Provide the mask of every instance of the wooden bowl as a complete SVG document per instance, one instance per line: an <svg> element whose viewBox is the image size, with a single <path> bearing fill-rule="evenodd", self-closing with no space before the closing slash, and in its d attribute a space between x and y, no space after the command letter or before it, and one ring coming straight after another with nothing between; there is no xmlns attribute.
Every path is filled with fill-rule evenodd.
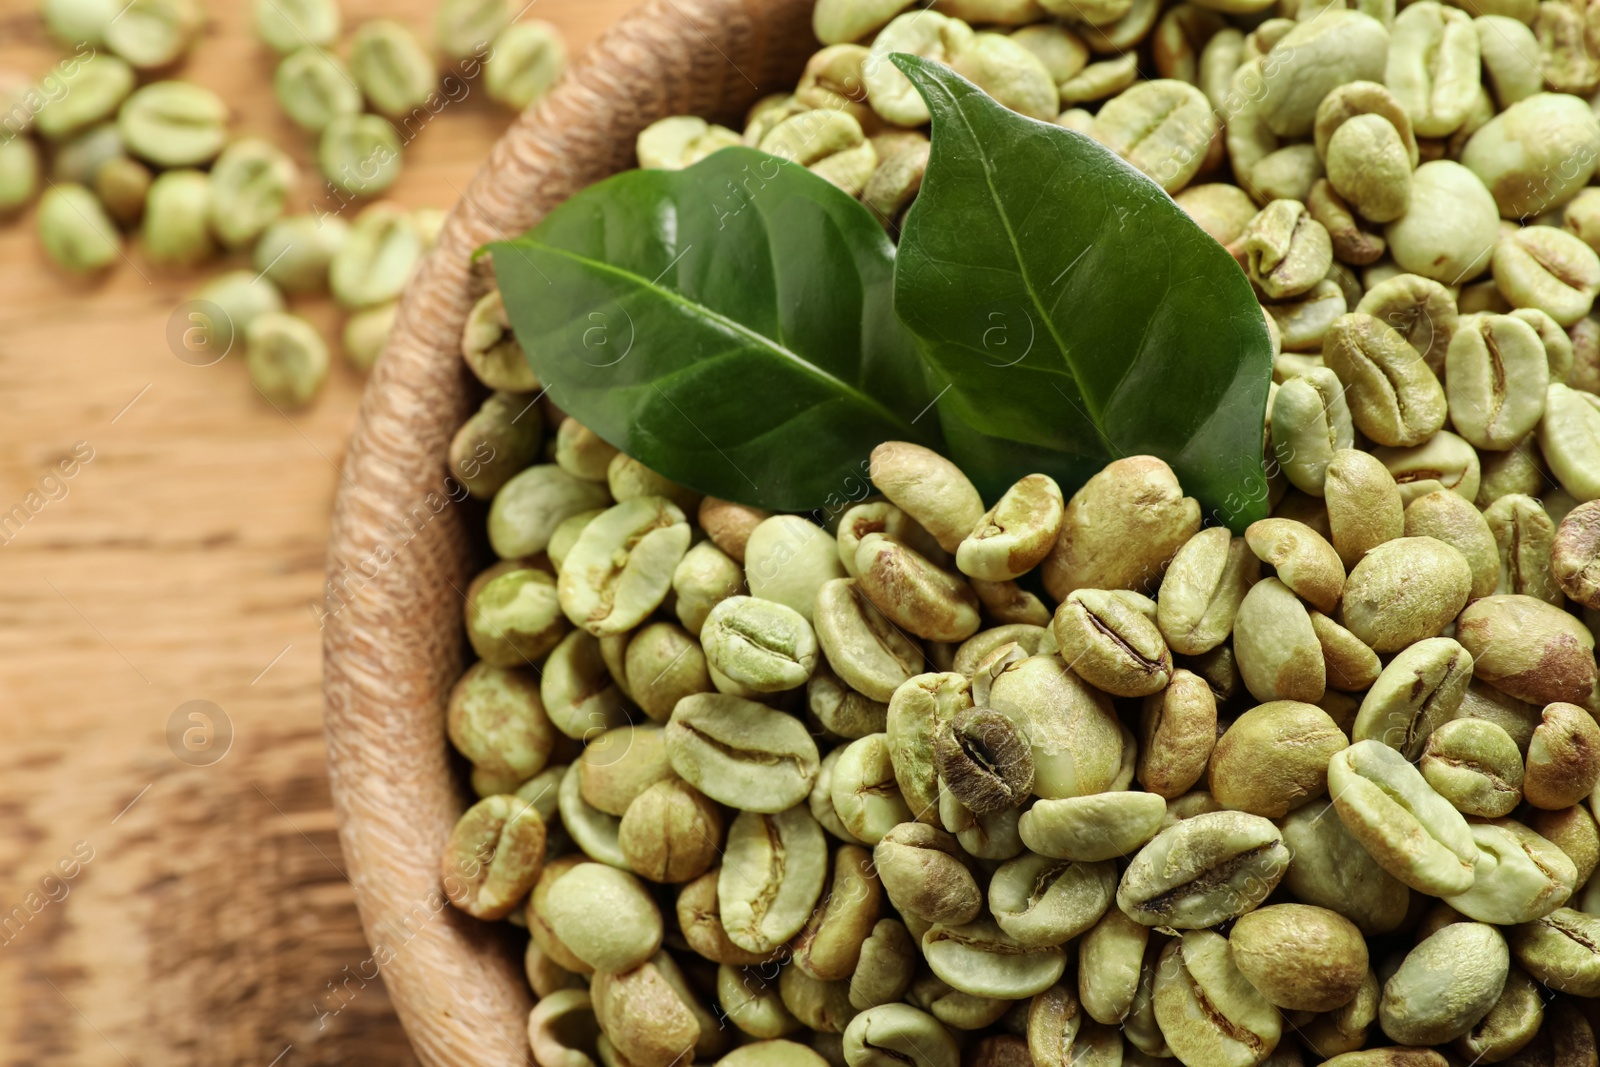
<svg viewBox="0 0 1600 1067"><path fill-rule="evenodd" d="M461 615L465 585L484 560L474 558L482 511L451 502L445 484L447 448L456 429L482 394L458 355L463 323L485 280L470 258L483 243L522 232L575 191L634 164L634 138L645 125L670 114L696 114L737 124L760 95L792 87L815 44L810 31L811 0L651 0L598 40L558 87L508 129L451 213L438 243L406 290L392 337L367 386L334 508L323 621L325 711L332 791L344 857L373 956L420 1059L428 1065L506 1065L530 1063L525 1021L533 1001L513 938L502 924L481 923L446 905L440 891L439 856L470 795L453 766L444 726L447 696L464 665Z"/></svg>

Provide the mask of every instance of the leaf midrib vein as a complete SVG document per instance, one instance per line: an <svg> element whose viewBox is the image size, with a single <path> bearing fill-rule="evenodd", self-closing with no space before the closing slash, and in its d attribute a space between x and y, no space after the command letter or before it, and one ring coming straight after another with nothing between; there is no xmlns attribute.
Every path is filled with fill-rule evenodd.
<svg viewBox="0 0 1600 1067"><path fill-rule="evenodd" d="M1105 433L1102 423L1102 413L1097 402L1091 398L1083 382L1068 356L1068 347L1058 331L1031 279L1012 224L993 179L993 165L990 157L969 120L963 104L941 86L941 90L951 96L954 113L959 117L969 140L975 147L984 172L985 183L996 213L1000 219L1017 264L1017 272L1034 307L1044 321L1045 328L1054 342L1073 381L1080 398L1086 406L1096 433L1109 453L1116 454L1116 449Z"/></svg>
<svg viewBox="0 0 1600 1067"><path fill-rule="evenodd" d="M675 291L645 280L638 274L556 246L534 240L529 242L534 247L575 262L601 273L610 274L632 284L638 289L652 293L670 303L692 311L715 323L734 335L745 338L756 347L767 350L790 362L802 372L831 386L853 398L864 407L876 412L886 421L903 430L908 438L916 437L913 428L897 414L852 384L806 360L792 350L748 327L698 302L690 300Z"/></svg>

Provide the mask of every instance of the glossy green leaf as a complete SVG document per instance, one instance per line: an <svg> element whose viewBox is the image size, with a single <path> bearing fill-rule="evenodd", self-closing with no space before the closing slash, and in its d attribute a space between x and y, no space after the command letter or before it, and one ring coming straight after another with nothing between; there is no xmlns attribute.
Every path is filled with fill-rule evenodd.
<svg viewBox="0 0 1600 1067"><path fill-rule="evenodd" d="M1259 305L1239 265L1154 183L1088 137L1011 112L943 65L901 53L892 57L926 99L933 117L931 155L923 185L903 227L896 268L895 307L949 387L939 402L952 456L988 493L1032 469L1051 473L1069 492L1113 458L1149 453L1165 459L1211 518L1237 529L1267 514L1262 459L1264 413L1271 374L1270 344Z"/></svg>
<svg viewBox="0 0 1600 1067"><path fill-rule="evenodd" d="M804 168L748 148L727 148L682 171L630 170L577 193L522 237L488 246L513 329L553 402L617 447L667 477L703 492L768 508L800 511L819 507L859 482L872 447L887 439L907 439L939 447L938 417L929 410L935 396L912 339L893 312L893 246L865 207Z"/></svg>

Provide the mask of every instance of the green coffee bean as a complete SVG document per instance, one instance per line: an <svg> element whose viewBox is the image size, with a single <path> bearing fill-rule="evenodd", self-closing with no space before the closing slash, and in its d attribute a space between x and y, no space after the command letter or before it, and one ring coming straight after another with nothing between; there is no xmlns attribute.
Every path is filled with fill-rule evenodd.
<svg viewBox="0 0 1600 1067"><path fill-rule="evenodd" d="M1314 801L1288 814L1279 823L1285 844L1293 856L1283 883L1298 900L1343 914L1368 936L1394 930L1405 920L1411 898L1408 887L1383 868L1335 815L1332 801Z"/></svg>
<svg viewBox="0 0 1600 1067"><path fill-rule="evenodd" d="M1290 379L1279 388L1272 408L1271 431L1274 453L1286 476L1298 488L1315 496L1323 495L1327 466L1336 451L1353 447L1354 428L1343 387L1334 372L1326 368L1315 368L1307 373Z"/></svg>
<svg viewBox="0 0 1600 1067"><path fill-rule="evenodd" d="M295 49L281 61L274 75L274 93L279 104L292 121L309 132L320 133L337 117L356 117L362 110L362 94L351 73L339 57L314 44ZM277 0L264 0L271 5Z"/></svg>
<svg viewBox="0 0 1600 1067"><path fill-rule="evenodd" d="M1593 701L1597 675L1594 652L1594 636L1582 623L1557 607L1525 595L1499 594L1472 602L1457 622L1457 638L1474 658L1474 676L1515 698L1542 705L1562 701L1581 704Z"/></svg>
<svg viewBox="0 0 1600 1067"><path fill-rule="evenodd" d="M1350 388L1349 405L1355 425L1380 445L1406 446L1423 443L1443 426L1447 408L1443 389L1418 352L1395 330L1373 316L1358 312L1342 317L1331 326L1324 352L1329 368Z"/></svg>
<svg viewBox="0 0 1600 1067"><path fill-rule="evenodd" d="M388 121L376 115L334 114L322 129L317 150L318 166L330 186L338 192L355 196L374 196L390 186L398 176L401 165L402 148L398 134Z"/></svg>
<svg viewBox="0 0 1600 1067"><path fill-rule="evenodd" d="M1326 668L1327 685L1332 689L1350 693L1362 693L1378 678L1381 668L1379 657L1370 647L1333 619L1314 610L1310 615L1311 626L1321 648Z"/></svg>
<svg viewBox="0 0 1600 1067"><path fill-rule="evenodd" d="M283 312L268 312L257 316L244 331L246 346L246 365L253 385L270 404L283 407L299 407L308 404L320 391L325 381L330 362L327 346L313 324L298 316Z"/></svg>
<svg viewBox="0 0 1600 1067"><path fill-rule="evenodd" d="M1472 582L1471 569L1460 551L1432 537L1401 537L1384 543L1369 551L1350 572L1340 610L1342 624L1379 653L1396 652L1419 640L1438 634L1465 607Z"/></svg>
<svg viewBox="0 0 1600 1067"><path fill-rule="evenodd" d="M914 1067L956 1067L961 1058L954 1037L935 1018L909 1005L887 1003L866 1010L852 1020L844 1033L843 1057L848 1067L894 1067L899 1064Z"/></svg>
<svg viewBox="0 0 1600 1067"><path fill-rule="evenodd" d="M411 30L399 22L388 19L374 19L359 26L350 40L349 69L374 110L390 116L402 116L423 105L435 89L436 74L432 60Z"/></svg>
<svg viewBox="0 0 1600 1067"><path fill-rule="evenodd" d="M1251 280L1271 299L1283 299L1304 293L1325 276L1332 262L1331 242L1326 230L1306 213L1304 205L1297 200L1281 199L1268 204L1246 227L1240 239L1242 248L1248 254L1247 271Z"/></svg>
<svg viewBox="0 0 1600 1067"><path fill-rule="evenodd" d="M962 572L972 577L995 582L1012 580L1030 571L1048 555L1059 534L1064 503L1060 489L1049 476L1037 475L1023 479L1011 487L995 506L987 512L957 548L956 563Z"/></svg>
<svg viewBox="0 0 1600 1067"><path fill-rule="evenodd" d="M98 46L104 43L104 28L120 9L114 0L45 0L40 6L47 26L59 43L69 47L83 43Z"/></svg>
<svg viewBox="0 0 1600 1067"><path fill-rule="evenodd" d="M802 1025L783 1004L776 986L731 965L723 964L717 969L717 984L718 1002L724 1016L743 1032L757 1038L774 1039L798 1030ZM793 1045L796 1050L804 1050L803 1046ZM771 1042L777 1044L790 1044L785 1042Z"/></svg>
<svg viewBox="0 0 1600 1067"><path fill-rule="evenodd" d="M1265 1059L1281 1038L1282 1022L1277 1010L1244 976L1230 952L1228 940L1211 931L1191 930L1166 945L1154 978L1154 1015L1175 1057L1196 1067L1236 1067Z"/></svg>
<svg viewBox="0 0 1600 1067"><path fill-rule="evenodd" d="M1571 326L1588 314L1600 289L1600 257L1578 237L1558 227L1535 225L1506 235L1496 244L1493 261L1495 285L1513 307L1541 309L1562 326Z"/></svg>
<svg viewBox="0 0 1600 1067"><path fill-rule="evenodd" d="M1418 765L1428 783L1463 814L1492 818L1508 815L1520 801L1523 776L1523 760L1516 744L1501 726L1485 720L1457 718L1439 725L1431 734Z"/></svg>
<svg viewBox="0 0 1600 1067"><path fill-rule="evenodd" d="M131 0L103 28L105 43L115 53L137 68L150 69L165 67L175 62L189 49L204 24L204 12L197 0Z"/></svg>
<svg viewBox="0 0 1600 1067"><path fill-rule="evenodd" d="M40 163L38 150L30 139L18 136L0 142L0 217L24 208L36 195L40 182Z"/></svg>
<svg viewBox="0 0 1600 1067"><path fill-rule="evenodd" d="M802 614L779 603L746 596L734 596L720 602L709 612L700 635L713 681L726 691L747 695L794 689L804 685L815 669L818 648L816 636Z"/></svg>
<svg viewBox="0 0 1600 1067"><path fill-rule="evenodd" d="M917 945L901 922L890 917L878 921L861 945L858 964L850 978L850 999L852 1006L863 1012L880 1005L892 1003L902 997L912 980L914 968L919 955Z"/></svg>
<svg viewBox="0 0 1600 1067"><path fill-rule="evenodd" d="M1600 447L1600 407L1591 394L1571 389L1564 385L1552 383L1547 392L1545 415L1538 427L1538 441L1542 454L1562 486L1580 501L1600 498L1600 470L1593 461L1596 447Z"/></svg>
<svg viewBox="0 0 1600 1067"><path fill-rule="evenodd" d="M1540 92L1514 103L1475 132L1461 151L1461 162L1474 173L1491 192L1501 214L1510 219L1534 215L1564 203L1587 184L1592 175L1600 145L1600 128L1591 112L1572 106L1573 100L1562 92Z"/></svg>
<svg viewBox="0 0 1600 1067"><path fill-rule="evenodd" d="M560 31L550 23L534 20L515 24L504 29L493 38L493 46L484 68L485 86L490 96L501 103L520 110L540 99L561 76L566 64L566 46Z"/></svg>
<svg viewBox="0 0 1600 1067"><path fill-rule="evenodd" d="M796 515L776 515L763 520L750 531L745 548L745 572L752 596L782 604L798 612L809 622L823 584L846 576L834 538L814 523Z"/></svg>
<svg viewBox="0 0 1600 1067"><path fill-rule="evenodd" d="M1210 183L1187 188L1173 198L1197 224L1221 244L1230 244L1241 235L1245 226L1258 214L1258 208L1241 188L1223 183Z"/></svg>
<svg viewBox="0 0 1600 1067"><path fill-rule="evenodd" d="M697 636L702 632L705 621L716 604L744 591L743 572L736 562L707 540L688 550L673 572L672 588L676 598L675 613L689 632Z"/></svg>
<svg viewBox="0 0 1600 1067"><path fill-rule="evenodd" d="M610 498L604 487L574 478L553 464L538 464L512 477L496 494L489 513L488 526L490 545L501 559L516 559L542 551L548 546L552 532L564 520L579 513L608 506Z"/></svg>
<svg viewBox="0 0 1600 1067"><path fill-rule="evenodd" d="M131 227L138 222L145 208L152 179L150 170L140 162L124 157L107 160L96 173L93 188L109 214L122 225Z"/></svg>
<svg viewBox="0 0 1600 1067"><path fill-rule="evenodd" d="M821 893L827 870L827 850L822 829L804 808L792 807L775 815L741 811L729 828L725 860L718 877L717 892L722 923L732 943L751 952L768 953L785 942L802 928Z"/></svg>
<svg viewBox="0 0 1600 1067"><path fill-rule="evenodd" d="M435 9L433 25L435 43L446 58L452 61L460 61L489 52L489 46L510 23L515 9L505 0L446 0Z"/></svg>
<svg viewBox="0 0 1600 1067"><path fill-rule="evenodd" d="M1590 502L1582 504L1568 512L1552 542L1550 571L1563 592L1573 600L1591 609L1600 608L1600 504Z"/></svg>
<svg viewBox="0 0 1600 1067"><path fill-rule="evenodd" d="M333 44L338 38L342 21L341 13L337 0L257 0L254 13L256 35L267 45L281 54L292 54L304 46L321 47Z"/></svg>
<svg viewBox="0 0 1600 1067"><path fill-rule="evenodd" d="M885 890L901 913L926 923L963 923L973 921L983 906L983 895L974 879L962 849L950 834L922 822L905 822L893 828L879 841L874 850L874 859Z"/></svg>
<svg viewBox="0 0 1600 1067"><path fill-rule="evenodd" d="M1476 98L1479 81L1479 37L1470 17L1462 11L1425 1L1425 7L1405 9L1395 20L1392 31L1385 82L1408 115L1417 134L1426 137L1448 136L1462 126Z"/></svg>
<svg viewBox="0 0 1600 1067"><path fill-rule="evenodd" d="M74 274L86 274L101 270L108 266L121 254L120 240L115 227L99 202L90 191L77 184L56 184L41 197L37 218L38 234L46 254L62 269Z"/></svg>
<svg viewBox="0 0 1600 1067"><path fill-rule="evenodd" d="M1500 998L1485 1017L1452 1045L1458 1053L1486 1057L1515 1055L1508 1050L1522 1050L1533 1040L1544 1020L1544 1005L1540 989L1520 966L1512 963Z"/></svg>
<svg viewBox="0 0 1600 1067"><path fill-rule="evenodd" d="M256 270L290 294L316 292L326 289L329 265L333 257L348 239L349 227L344 220L331 216L320 218L309 214L280 218L270 224L258 240L253 253L253 260Z"/></svg>
<svg viewBox="0 0 1600 1067"><path fill-rule="evenodd" d="M721 126L709 124L703 119L693 116L669 116L652 124L641 131L636 142L636 154L642 169L682 169L708 156L721 148L742 143L738 134Z"/></svg>
<svg viewBox="0 0 1600 1067"><path fill-rule="evenodd" d="M1473 885L1477 851L1463 817L1430 787L1419 772L1399 752L1377 740L1358 741L1334 756L1328 765L1328 783L1334 806L1346 829L1385 871L1416 890L1439 896L1464 892Z"/></svg>
<svg viewBox="0 0 1600 1067"><path fill-rule="evenodd" d="M1026 946L1007 933L992 919L981 917L963 924L936 923L922 938L923 955L933 973L959 991L979 996L1013 1000L1025 998L1049 988L1060 978L1065 966L1065 953L1057 946Z"/></svg>
<svg viewBox="0 0 1600 1067"><path fill-rule="evenodd" d="M1472 675L1472 658L1455 640L1440 637L1421 640L1405 648L1390 661L1363 700L1351 734L1352 741L1375 739L1401 752L1409 760L1419 760L1432 732L1451 718L1460 704Z"/></svg>
<svg viewBox="0 0 1600 1067"><path fill-rule="evenodd" d="M1525 799L1536 808L1551 810L1563 809L1579 803L1591 793L1600 777L1600 730L1590 713L1573 704L1557 701L1544 706L1541 724L1534 731L1526 756L1523 790Z"/></svg>
<svg viewBox="0 0 1600 1067"><path fill-rule="evenodd" d="M608 466L618 453L616 449L574 418L567 418L558 425L555 449L555 462L575 477L598 482L606 482Z"/></svg>
<svg viewBox="0 0 1600 1067"><path fill-rule="evenodd" d="M1377 223L1391 222L1404 214L1410 194L1412 166L1405 141L1389 119L1379 114L1359 114L1341 123L1330 137L1325 153L1330 185L1364 218Z"/></svg>
<svg viewBox="0 0 1600 1067"><path fill-rule="evenodd" d="M1407 448L1375 448L1372 453L1390 472L1399 488L1403 504L1409 505L1421 496L1445 489L1454 492L1469 502L1476 498L1481 478L1481 470L1476 450L1456 434L1441 430L1425 443Z"/></svg>
<svg viewBox="0 0 1600 1067"><path fill-rule="evenodd" d="M812 616L818 641L832 669L853 688L873 700L886 703L901 684L918 672L924 660L919 646L896 627L861 593L853 579L834 579L825 583L818 591Z"/></svg>
<svg viewBox="0 0 1600 1067"><path fill-rule="evenodd" d="M692 1056L705 1029L697 1019L692 996L682 985L682 979L669 955L660 952L640 966L624 972L597 972L590 985L595 1017L616 1060L646 1067L662 1067Z"/></svg>
<svg viewBox="0 0 1600 1067"><path fill-rule="evenodd" d="M336 299L347 308L358 309L386 302L397 297L415 270L422 254L421 236L408 212L394 204L378 203L365 208L351 226L348 237L329 261L329 286Z"/></svg>
<svg viewBox="0 0 1600 1067"><path fill-rule="evenodd" d="M1600 917L1563 907L1539 919L1513 928L1508 937L1516 959L1533 977L1552 989L1586 997L1600 996Z"/></svg>
<svg viewBox="0 0 1600 1067"><path fill-rule="evenodd" d="M1322 908L1300 904L1278 904L1259 909L1240 917L1227 938L1230 956L1248 981L1274 1006L1287 1010L1330 1011L1343 1006L1355 997L1368 973L1368 948L1356 926L1338 913Z"/></svg>
<svg viewBox="0 0 1600 1067"><path fill-rule="evenodd" d="M1038 800L1019 820L1019 830L1023 843L1041 856L1090 863L1132 855L1156 834L1166 813L1166 804L1161 797L1148 793L1119 791L1074 798Z"/></svg>
<svg viewBox="0 0 1600 1067"><path fill-rule="evenodd" d="M1448 396L1452 422L1458 433L1479 448L1504 450L1522 440L1540 422L1549 378L1545 347L1531 326L1508 316L1491 315L1471 318L1452 340L1447 361Z"/></svg>
<svg viewBox="0 0 1600 1067"><path fill-rule="evenodd" d="M268 279L251 270L239 270L220 275L196 292L193 299L208 302L218 307L222 314L221 319L210 324L211 335L207 343L224 352L231 351L234 341L243 342L244 332L252 321L263 313L285 311L285 303L276 286Z"/></svg>
<svg viewBox="0 0 1600 1067"><path fill-rule="evenodd" d="M579 863L553 884L544 902L545 919L555 934L582 960L599 971L625 971L649 959L660 946L663 930L660 912L640 881L633 875L599 863Z"/></svg>
<svg viewBox="0 0 1600 1067"><path fill-rule="evenodd" d="M1274 700L1242 714L1219 738L1209 762L1207 782L1212 794L1225 808L1276 819L1327 792L1327 761L1348 745L1348 739L1331 717L1314 705L1288 700Z"/></svg>
<svg viewBox="0 0 1600 1067"><path fill-rule="evenodd" d="M1338 10L1292 28L1277 43L1267 57L1272 61L1263 71L1259 112L1272 132L1280 136L1301 136L1312 132L1317 106L1329 91L1349 81L1384 81L1384 59L1388 50L1388 35L1382 24L1366 15Z"/></svg>
<svg viewBox="0 0 1600 1067"><path fill-rule="evenodd" d="M115 115L134 89L135 73L128 63L116 56L93 53L84 59L64 64L60 70L61 85L54 94L46 94L43 104L33 114L33 125L40 136L50 141L60 141Z"/></svg>
<svg viewBox="0 0 1600 1067"><path fill-rule="evenodd" d="M1234 649L1240 674L1251 694L1259 701L1290 700L1314 702L1323 698L1326 682L1326 665L1307 608L1288 586L1278 578L1268 578L1252 586L1241 605L1234 626Z"/></svg>
<svg viewBox="0 0 1600 1067"><path fill-rule="evenodd" d="M441 879L446 895L453 905L482 920L503 918L525 898L539 876L543 862L547 831L535 807L508 794L486 797L471 808L457 821L441 858Z"/></svg>
<svg viewBox="0 0 1600 1067"><path fill-rule="evenodd" d="M208 173L192 170L176 170L163 173L153 182L148 194L142 229L145 252L154 264L176 266L194 266L212 257L217 251L210 225L211 216L212 180Z"/></svg>
<svg viewBox="0 0 1600 1067"><path fill-rule="evenodd" d="M1116 897L1118 906L1137 922L1183 929L1202 929L1252 909L1264 899L1282 878L1291 858L1277 829L1267 819L1241 812L1218 812L1193 816L1163 831L1135 855L1123 875Z"/></svg>
<svg viewBox="0 0 1600 1067"><path fill-rule="evenodd" d="M1393 258L1402 269L1452 286L1477 275L1488 265L1498 231L1498 211L1495 200L1474 170L1443 158L1422 164L1413 174L1411 194L1406 213L1386 227L1385 234Z"/></svg>
<svg viewBox="0 0 1600 1067"><path fill-rule="evenodd" d="M1025 947L1044 947L1061 945L1092 927L1111 905L1116 887L1116 869L1110 862L1076 862L1027 853L998 867L990 881L987 896L990 912L1002 931Z"/></svg>
<svg viewBox="0 0 1600 1067"><path fill-rule="evenodd" d="M1047 590L1061 601L1078 588L1146 590L1157 587L1176 551L1200 529L1200 507L1192 497L1185 497L1169 465L1153 456L1135 456L1113 461L1092 477L1069 499L1064 512L1062 530L1054 548L1039 569Z"/></svg>
<svg viewBox="0 0 1600 1067"><path fill-rule="evenodd" d="M1095 117L1095 138L1173 194L1193 180L1205 161L1207 147L1218 127L1209 102L1197 88L1183 81L1168 78L1136 84L1108 101Z"/></svg>
<svg viewBox="0 0 1600 1067"><path fill-rule="evenodd" d="M1090 686L1055 655L1037 655L1008 665L993 682L988 704L1010 717L1030 742L1035 770L1034 793L1048 799L1100 793L1110 787L1120 769L1122 749L1119 729L1106 696ZM890 736L895 739L895 706L912 683L898 691L890 710Z"/></svg>
<svg viewBox="0 0 1600 1067"><path fill-rule="evenodd" d="M541 771L549 759L555 736L540 698L536 682L524 673L479 663L468 669L452 690L447 709L447 727L452 744L474 764L474 782L499 785L492 793L509 793Z"/></svg>
<svg viewBox="0 0 1600 1067"><path fill-rule="evenodd" d="M975 35L965 22L940 15L930 19L917 12L898 16L879 32L871 47L871 55L863 66L866 89L873 110L886 121L902 126L915 127L928 121L928 110L908 80L887 58L894 52L906 52L937 61L946 61L971 44Z"/></svg>
<svg viewBox="0 0 1600 1067"><path fill-rule="evenodd" d="M113 160L126 158L124 141L114 122L105 122L90 127L62 142L56 147L51 165L51 178L57 182L72 182L92 187L100 171Z"/></svg>
<svg viewBox="0 0 1600 1067"><path fill-rule="evenodd" d="M1070 594L1057 611L1052 627L1062 654L1074 671L1099 689L1121 696L1144 696L1163 688L1171 676L1171 656L1155 623L1110 591L1081 589Z"/></svg>
<svg viewBox="0 0 1600 1067"><path fill-rule="evenodd" d="M257 139L243 139L228 146L218 158L211 172L210 226L225 246L236 247L254 240L281 215L286 199L298 181L298 169L289 157L270 143Z"/></svg>
<svg viewBox="0 0 1600 1067"><path fill-rule="evenodd" d="M1487 1014L1501 995L1511 962L1505 938L1493 927L1484 923L1463 922L1447 925L1412 949L1393 976L1385 983L1378 1017L1388 1037L1407 1045L1440 1045L1465 1034Z"/></svg>
<svg viewBox="0 0 1600 1067"><path fill-rule="evenodd" d="M1273 567L1277 578L1297 595L1323 611L1334 611L1342 593L1345 577L1344 566L1330 543L1313 529L1295 520L1271 518L1253 523L1246 531L1246 542L1259 559Z"/></svg>
<svg viewBox="0 0 1600 1067"><path fill-rule="evenodd" d="M659 474L633 458L619 452L613 455L607 466L605 481L614 499L619 503L640 496L660 496L672 501L687 513L695 511L700 501L700 494L677 484Z"/></svg>
<svg viewBox="0 0 1600 1067"><path fill-rule="evenodd" d="M398 311L398 301L392 301L356 312L347 319L342 334L342 350L347 360L359 370L365 372L371 370L387 345Z"/></svg>
<svg viewBox="0 0 1600 1067"><path fill-rule="evenodd" d="M1522 824L1509 819L1497 819L1492 822L1471 824L1470 830L1480 852L1474 885L1467 892L1446 898L1448 904L1471 919L1507 926L1540 919L1565 904L1577 887L1577 871L1571 860L1557 847Z"/></svg>
<svg viewBox="0 0 1600 1067"><path fill-rule="evenodd" d="M850 836L868 845L876 845L895 825L912 820L912 814L895 783L893 762L885 734L875 733L861 738L842 749L831 769L828 791L834 816Z"/></svg>
<svg viewBox="0 0 1600 1067"><path fill-rule="evenodd" d="M743 698L719 693L704 693L687 696L675 705L665 733L666 751L676 773L715 800L748 812L782 813L807 797L818 772L819 758L816 745L800 721Z"/></svg>
<svg viewBox="0 0 1600 1067"><path fill-rule="evenodd" d="M486 663L507 668L531 665L550 652L565 634L568 624L561 614L553 579L543 571L529 568L504 572L468 595L465 607L466 629L475 651Z"/></svg>
<svg viewBox="0 0 1600 1067"><path fill-rule="evenodd" d="M1457 303L1451 291L1437 281L1414 274L1400 274L1372 286L1353 310L1373 316L1397 331L1422 356L1429 367L1437 374L1444 370L1447 353L1459 323Z"/></svg>
<svg viewBox="0 0 1600 1067"><path fill-rule="evenodd" d="M161 81L144 86L127 97L118 114L118 128L130 152L150 163L165 168L198 166L214 159L226 142L228 110L224 100L211 90L184 81Z"/></svg>

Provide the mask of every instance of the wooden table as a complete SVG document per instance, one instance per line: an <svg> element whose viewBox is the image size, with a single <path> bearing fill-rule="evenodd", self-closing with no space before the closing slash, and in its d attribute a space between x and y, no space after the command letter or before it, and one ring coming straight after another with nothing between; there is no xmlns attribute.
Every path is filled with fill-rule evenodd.
<svg viewBox="0 0 1600 1067"><path fill-rule="evenodd" d="M38 251L31 213L0 227L0 762L0 1063L36 1065L207 1065L393 1064L415 1062L373 968L343 871L324 771L318 618L328 515L363 378L338 359L324 395L308 410L281 415L250 388L236 353L207 368L182 363L167 344L168 319L205 275L159 272L135 249L102 280L88 283L57 274ZM211 23L180 75L220 91L234 110L236 132L269 136L306 165L296 211L321 198L306 138L281 115L271 97L272 56L250 36L248 0L207 0ZM475 87L465 100L442 109L410 146L393 198L412 206L450 207L510 117ZM34 0L0 0L0 67L39 76L65 52L46 37ZM535 0L525 17L555 21L579 49L634 0ZM432 0L344 0L347 28L382 13L428 32ZM331 332L339 315L325 298L294 305Z"/></svg>

